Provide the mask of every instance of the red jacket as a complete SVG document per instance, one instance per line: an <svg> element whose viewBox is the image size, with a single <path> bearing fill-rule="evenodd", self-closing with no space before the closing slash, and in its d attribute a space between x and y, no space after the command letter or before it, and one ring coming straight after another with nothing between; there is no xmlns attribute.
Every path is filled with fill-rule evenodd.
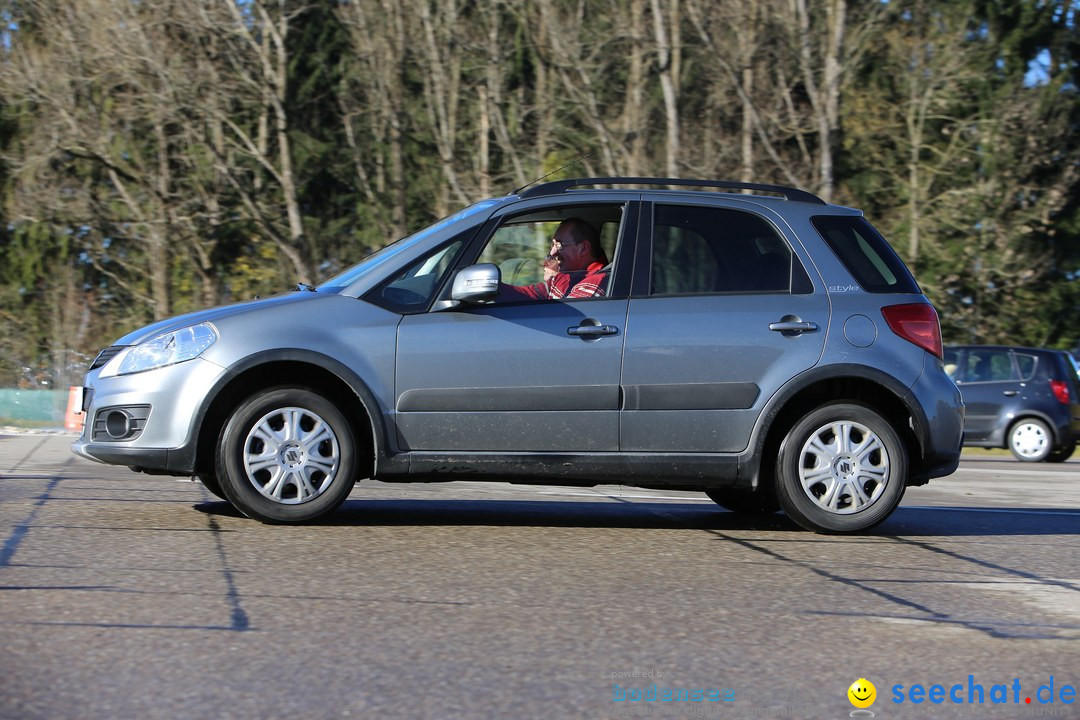
<svg viewBox="0 0 1080 720"><path fill-rule="evenodd" d="M557 273L546 281L527 286L501 284L498 301L510 301L528 299L568 299L606 296L605 289L608 273L605 265L595 261L583 271Z"/></svg>

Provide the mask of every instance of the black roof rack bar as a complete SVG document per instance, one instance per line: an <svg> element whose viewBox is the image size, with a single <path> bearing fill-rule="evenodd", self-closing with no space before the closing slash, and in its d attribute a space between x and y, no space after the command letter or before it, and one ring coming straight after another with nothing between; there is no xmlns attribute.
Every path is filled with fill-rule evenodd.
<svg viewBox="0 0 1080 720"><path fill-rule="evenodd" d="M823 200L809 192L785 186L731 181L644 177L591 177L560 180L543 183L524 190L519 195L521 199L561 194L574 187L606 184L617 185L668 185L692 187L706 187L736 190L749 190L764 191L778 194L790 201L798 201L822 205L826 204Z"/></svg>

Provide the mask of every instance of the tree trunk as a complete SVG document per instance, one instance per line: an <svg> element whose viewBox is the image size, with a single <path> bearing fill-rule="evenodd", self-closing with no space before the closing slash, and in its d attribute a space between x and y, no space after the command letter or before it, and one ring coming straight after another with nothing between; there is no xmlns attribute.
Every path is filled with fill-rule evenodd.
<svg viewBox="0 0 1080 720"><path fill-rule="evenodd" d="M673 35L669 38L659 0L651 0L653 22L657 51L658 68L665 112L666 126L666 175L673 178L679 177L680 127L677 96L678 92L678 54L673 48L673 40L677 38L680 19L678 0L668 0L671 12L670 23Z"/></svg>

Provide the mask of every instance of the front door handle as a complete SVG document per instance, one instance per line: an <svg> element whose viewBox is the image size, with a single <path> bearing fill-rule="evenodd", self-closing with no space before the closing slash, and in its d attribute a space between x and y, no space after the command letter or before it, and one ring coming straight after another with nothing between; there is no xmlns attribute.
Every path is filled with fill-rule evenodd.
<svg viewBox="0 0 1080 720"><path fill-rule="evenodd" d="M595 325L582 323L582 325L571 327L567 329L567 333L572 336L587 338L591 338L614 335L618 334L618 328L612 325Z"/></svg>
<svg viewBox="0 0 1080 720"><path fill-rule="evenodd" d="M1017 395L1020 393L1016 390L1006 390L1002 392L1004 396L1012 397Z"/></svg>

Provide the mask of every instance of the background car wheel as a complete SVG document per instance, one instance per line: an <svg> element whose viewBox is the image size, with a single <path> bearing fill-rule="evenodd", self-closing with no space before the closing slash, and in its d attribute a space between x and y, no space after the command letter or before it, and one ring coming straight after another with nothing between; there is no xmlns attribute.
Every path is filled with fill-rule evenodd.
<svg viewBox="0 0 1080 720"><path fill-rule="evenodd" d="M891 424L871 408L857 403L834 403L820 407L806 415L789 430L780 448L776 468L777 497L782 508L799 525L818 532L835 533L854 533L871 528L886 519L898 505L903 495L907 478L907 450Z"/></svg>
<svg viewBox="0 0 1080 720"><path fill-rule="evenodd" d="M300 523L310 521L333 511L346 499L353 487L357 468L357 448L352 428L343 413L325 397L304 388L277 388L266 393L251 397L235 410L225 425L218 447L218 477L227 499L249 517L272 523Z"/></svg>
<svg viewBox="0 0 1080 720"><path fill-rule="evenodd" d="M772 514L779 510L780 506L774 494L770 492L760 491L756 492L736 490L728 488L705 489L705 494L718 505L733 512L741 514Z"/></svg>
<svg viewBox="0 0 1080 720"><path fill-rule="evenodd" d="M1052 451L1053 436L1047 424L1040 420L1033 418L1026 418L1019 421L1010 428L1008 438L1009 449L1018 460L1025 462L1039 462L1047 459Z"/></svg>
<svg viewBox="0 0 1080 720"><path fill-rule="evenodd" d="M211 472L204 472L196 476L199 481L210 493L221 499L227 499L215 474Z"/></svg>
<svg viewBox="0 0 1080 720"><path fill-rule="evenodd" d="M1073 444L1052 451L1046 458L1047 462L1057 463L1064 462L1070 458L1074 453L1077 446Z"/></svg>

